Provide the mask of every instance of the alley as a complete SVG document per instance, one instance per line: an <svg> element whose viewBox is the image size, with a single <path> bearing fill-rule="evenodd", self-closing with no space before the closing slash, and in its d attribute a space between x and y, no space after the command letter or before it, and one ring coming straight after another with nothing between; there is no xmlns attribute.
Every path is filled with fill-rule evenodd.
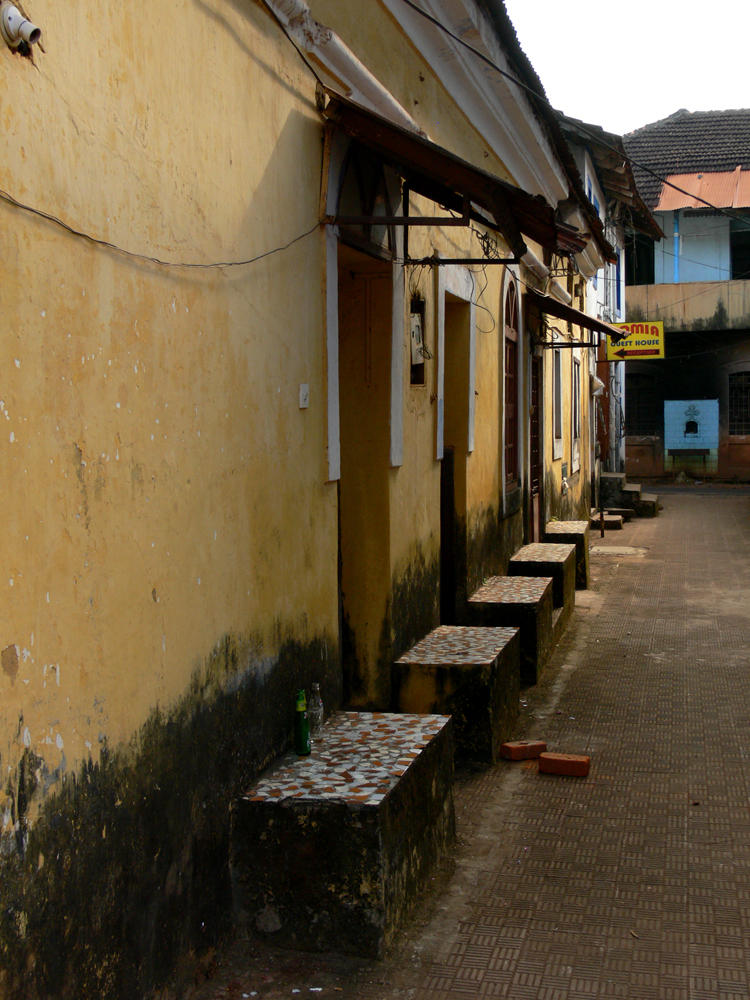
<svg viewBox="0 0 750 1000"><path fill-rule="evenodd" d="M577 595L576 613L540 685L524 693L523 735L545 738L551 750L590 753L593 767L587 780L539 776L534 763L498 765L457 776L456 803L459 834L454 868L442 874L393 954L381 963L275 951L242 941L216 961L210 978L179 993L200 1000L303 996L435 1000L481 997L545 1000L608 998L730 1000L750 997L750 953L744 947L750 931L750 667L750 491L746 488L695 488L665 492L659 518L637 520L602 539L592 534L592 588Z"/></svg>

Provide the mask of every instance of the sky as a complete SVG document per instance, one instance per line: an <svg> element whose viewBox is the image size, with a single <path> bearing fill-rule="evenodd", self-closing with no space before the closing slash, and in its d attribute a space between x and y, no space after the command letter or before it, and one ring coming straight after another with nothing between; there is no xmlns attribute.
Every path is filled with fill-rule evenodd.
<svg viewBox="0 0 750 1000"><path fill-rule="evenodd" d="M690 111L750 108L750 13L746 5L735 0L713 0L704 6L665 0L504 0L522 47L540 77L551 105L567 114L620 135L665 117L684 107Z"/></svg>

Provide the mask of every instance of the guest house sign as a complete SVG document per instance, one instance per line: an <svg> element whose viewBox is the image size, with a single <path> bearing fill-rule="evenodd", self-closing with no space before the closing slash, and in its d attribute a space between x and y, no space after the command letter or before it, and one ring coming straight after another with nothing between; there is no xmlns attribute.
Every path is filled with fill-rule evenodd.
<svg viewBox="0 0 750 1000"><path fill-rule="evenodd" d="M647 322L611 324L622 331L622 339L607 338L607 361L642 359L664 359L664 333L662 321L652 322Z"/></svg>

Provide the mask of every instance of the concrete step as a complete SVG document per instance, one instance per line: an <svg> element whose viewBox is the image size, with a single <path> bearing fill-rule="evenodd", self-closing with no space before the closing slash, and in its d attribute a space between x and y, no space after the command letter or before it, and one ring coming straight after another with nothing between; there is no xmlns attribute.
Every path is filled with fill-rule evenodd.
<svg viewBox="0 0 750 1000"><path fill-rule="evenodd" d="M520 630L520 680L523 685L536 684L553 647L553 615L552 576L499 576L489 578L467 601L467 616L469 624L486 627L515 626Z"/></svg>
<svg viewBox="0 0 750 1000"><path fill-rule="evenodd" d="M636 503L635 510L638 517L657 517L660 507L659 497L654 494L642 494Z"/></svg>
<svg viewBox="0 0 750 1000"><path fill-rule="evenodd" d="M585 521L551 521L545 525L545 542L574 544L576 547L576 589L586 589L589 584L589 524Z"/></svg>
<svg viewBox="0 0 750 1000"><path fill-rule="evenodd" d="M624 522L630 521L635 515L635 510L630 507L607 507L605 510L605 514L621 516ZM594 512L598 514L598 511Z"/></svg>
<svg viewBox="0 0 750 1000"><path fill-rule="evenodd" d="M451 715L457 756L469 760L493 763L497 760L501 744L513 736L516 725L520 684L520 635L518 626L498 626L492 627L443 625L436 628L395 661L392 670L392 700L399 711L414 714Z"/></svg>
<svg viewBox="0 0 750 1000"><path fill-rule="evenodd" d="M555 645L559 642L562 636L569 617L564 608L557 608L553 610L552 623L552 631L553 641Z"/></svg>
<svg viewBox="0 0 750 1000"><path fill-rule="evenodd" d="M600 475L599 485L601 502L604 507L615 505L619 505L622 501L622 491L626 484L626 477L624 473L603 472Z"/></svg>
<svg viewBox="0 0 750 1000"><path fill-rule="evenodd" d="M640 484L628 484L623 485L621 492L624 498L635 500L641 496L642 488Z"/></svg>
<svg viewBox="0 0 750 1000"><path fill-rule="evenodd" d="M605 513L604 518L604 527L605 531L612 530L621 530L623 527L623 519L622 515ZM592 530L601 530L601 519L598 511L592 512L590 525Z"/></svg>
<svg viewBox="0 0 750 1000"><path fill-rule="evenodd" d="M275 944L306 951L335 951L379 959L397 937L400 926L438 866L450 852L455 833L453 794L453 745L451 720L445 716L374 713L336 713L324 724L307 757L286 753L231 805L230 862L235 918L244 926Z"/></svg>
<svg viewBox="0 0 750 1000"><path fill-rule="evenodd" d="M508 567L508 575L517 576L551 576L553 580L553 606L572 610L575 604L575 586L576 546L572 544L543 542L529 544L521 548L511 557Z"/></svg>

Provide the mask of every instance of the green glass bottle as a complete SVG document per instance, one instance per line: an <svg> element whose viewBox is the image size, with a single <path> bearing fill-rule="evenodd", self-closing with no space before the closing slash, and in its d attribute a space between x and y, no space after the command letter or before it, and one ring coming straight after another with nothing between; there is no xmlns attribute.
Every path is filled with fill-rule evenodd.
<svg viewBox="0 0 750 1000"><path fill-rule="evenodd" d="M294 730L294 748L296 753L301 756L310 754L311 750L310 728L307 711L307 706L305 690L300 688L297 695Z"/></svg>

